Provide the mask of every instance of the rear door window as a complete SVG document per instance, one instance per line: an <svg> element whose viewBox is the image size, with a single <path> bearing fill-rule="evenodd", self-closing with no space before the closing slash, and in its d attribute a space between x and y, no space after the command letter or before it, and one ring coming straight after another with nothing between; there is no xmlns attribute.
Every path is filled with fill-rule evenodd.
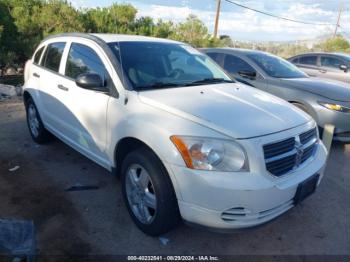
<svg viewBox="0 0 350 262"><path fill-rule="evenodd" d="M59 69L63 52L65 47L65 43L63 42L59 42L55 43L49 44L45 52L45 54L42 60L41 64L45 67L55 72L59 72Z"/></svg>
<svg viewBox="0 0 350 262"><path fill-rule="evenodd" d="M317 64L317 56L315 55L311 55L313 56L303 56L299 58L299 64L308 65L312 65L316 66Z"/></svg>

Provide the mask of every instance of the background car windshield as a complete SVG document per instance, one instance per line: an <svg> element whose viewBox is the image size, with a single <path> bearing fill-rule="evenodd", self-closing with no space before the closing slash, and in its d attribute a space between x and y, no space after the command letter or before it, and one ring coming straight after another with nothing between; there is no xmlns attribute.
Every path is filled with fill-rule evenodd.
<svg viewBox="0 0 350 262"><path fill-rule="evenodd" d="M339 56L345 60L349 63L350 63L350 55L344 54L339 54Z"/></svg>
<svg viewBox="0 0 350 262"><path fill-rule="evenodd" d="M127 42L113 43L109 44L121 64L126 75L132 84L135 90L141 90L159 88L170 86L185 86L189 84L207 79L215 79L225 81L231 81L231 79L208 57L197 50L187 45L169 43L149 42Z"/></svg>
<svg viewBox="0 0 350 262"><path fill-rule="evenodd" d="M279 78L303 78L307 77L307 75L301 71L295 66L289 62L278 57L261 53L263 54L248 54L247 56L251 59L267 74L272 77Z"/></svg>

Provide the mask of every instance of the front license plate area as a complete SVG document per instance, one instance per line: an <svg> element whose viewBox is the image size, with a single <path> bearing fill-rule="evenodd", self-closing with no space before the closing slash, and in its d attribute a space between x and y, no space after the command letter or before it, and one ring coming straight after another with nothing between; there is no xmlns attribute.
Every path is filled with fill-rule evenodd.
<svg viewBox="0 0 350 262"><path fill-rule="evenodd" d="M316 174L299 184L295 195L294 198L294 205L296 205L315 192L319 178L319 174Z"/></svg>

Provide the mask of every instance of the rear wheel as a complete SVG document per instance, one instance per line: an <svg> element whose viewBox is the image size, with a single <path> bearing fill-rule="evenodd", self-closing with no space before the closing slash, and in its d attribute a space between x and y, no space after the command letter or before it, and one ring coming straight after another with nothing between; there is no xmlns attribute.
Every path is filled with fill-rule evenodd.
<svg viewBox="0 0 350 262"><path fill-rule="evenodd" d="M32 99L33 98L29 98L25 103L26 107L27 123L31 136L35 142L39 144L43 144L48 142L52 140L52 135L45 128L43 124L39 114L37 108Z"/></svg>
<svg viewBox="0 0 350 262"><path fill-rule="evenodd" d="M122 165L122 188L124 200L127 206L130 215L137 226L145 233L149 235L156 236L169 231L175 227L180 220L180 218L176 196L169 175L158 157L149 149L145 148L141 148L128 154L125 159Z"/></svg>

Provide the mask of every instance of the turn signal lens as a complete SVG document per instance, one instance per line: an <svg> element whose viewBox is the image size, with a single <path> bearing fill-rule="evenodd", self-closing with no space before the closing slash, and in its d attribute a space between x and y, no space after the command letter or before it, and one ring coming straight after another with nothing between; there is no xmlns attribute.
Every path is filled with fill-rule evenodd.
<svg viewBox="0 0 350 262"><path fill-rule="evenodd" d="M341 112L348 113L350 113L350 108L349 108L336 104L321 102L319 102L319 104L330 110Z"/></svg>

